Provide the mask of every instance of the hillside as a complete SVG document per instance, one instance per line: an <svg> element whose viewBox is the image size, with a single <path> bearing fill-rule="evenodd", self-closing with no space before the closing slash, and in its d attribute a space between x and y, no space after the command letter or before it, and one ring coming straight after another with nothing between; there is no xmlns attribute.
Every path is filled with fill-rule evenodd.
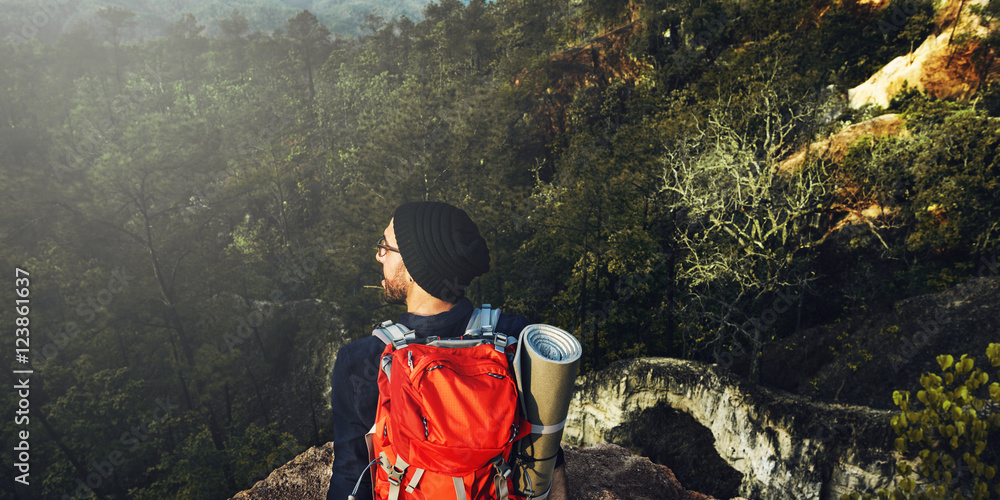
<svg viewBox="0 0 1000 500"><path fill-rule="evenodd" d="M978 271L982 275L944 291L901 300L887 311L871 310L849 316L836 323L805 330L769 347L765 355L763 382L799 394L816 398L823 401L891 410L897 409L892 396L894 390L909 390L914 394L921 389L919 382L921 375L938 371L938 354L971 355L981 365L986 365L984 354L988 345L997 341L1000 324L998 311L1000 294L1000 271L995 260L982 259Z"/></svg>
<svg viewBox="0 0 1000 500"><path fill-rule="evenodd" d="M266 33L283 28L284 22L303 10L309 10L333 33L346 36L362 34L367 15L373 14L389 19L405 16L417 22L422 18L422 11L428 2L422 0L374 2L370 1L330 0L223 0L209 2L185 1L164 2L151 0L129 0L110 3L96 0L37 2L20 2L12 0L2 0L0 4L0 39L10 35L19 41L34 38L50 43L80 24L96 24L95 15L99 9L112 5L133 11L136 15L136 25L127 31L125 40L146 40L164 36L168 26L178 21L182 14L193 14L199 23L206 27L206 36L216 37L221 34L219 22L230 18L234 11L238 11L247 19L249 31Z"/></svg>
<svg viewBox="0 0 1000 500"><path fill-rule="evenodd" d="M30 423L0 420L2 446L31 429L32 483L0 491L0 498L58 498L70 491L100 498L226 498L250 487L297 453L331 441L329 373L337 347L369 333L374 322L397 317L400 308L385 303L373 247L400 202L438 199L466 209L489 244L491 270L465 290L470 299L568 330L584 345L581 375L629 388L653 379L664 384L619 400L612 416L667 395L684 407L651 406L602 438L642 449L631 433L669 420L672 431L643 453L668 461L667 438L691 443L676 472L684 487L729 498L741 492L849 491L853 465L872 472L890 464L855 463L852 451L877 447L892 429L873 425L850 447L820 447L808 434L814 417L852 418L838 407L845 401L881 407L858 411L889 415L893 391L908 387L943 354L981 353L991 328L995 280L979 278L1000 253L1000 89L993 79L1000 2L756 0L666 1L444 0L427 4L420 19L371 17L359 36L343 36L324 13L347 2L247 3L246 25L229 2L172 2L166 15L148 3L133 3L136 28L126 10L106 9L99 23L77 24L96 3L84 1L34 19L31 7L7 4L20 34L0 44L0 266L27 278L2 293L8 307L0 308L0 324L17 325L32 342L19 368L33 368ZM813 468L769 490L768 470L796 471ZM716 443L741 444L758 451L741 464L742 445L707 453ZM16 392L2 391L4 408L25 404ZM852 108L850 100L862 94L879 99ZM870 486L891 478L858 472ZM726 410L727 420L712 421L711 409ZM714 403L721 393L742 404ZM704 377L713 387L684 385ZM797 405L806 395L822 401ZM170 22L170 36L156 36Z"/></svg>

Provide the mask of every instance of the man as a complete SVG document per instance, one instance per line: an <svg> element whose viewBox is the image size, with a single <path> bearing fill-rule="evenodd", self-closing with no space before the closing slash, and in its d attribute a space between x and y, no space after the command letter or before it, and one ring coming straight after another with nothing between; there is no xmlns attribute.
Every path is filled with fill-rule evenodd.
<svg viewBox="0 0 1000 500"><path fill-rule="evenodd" d="M407 311L399 316L397 322L415 331L418 336L458 337L462 335L474 308L463 293L473 279L489 271L490 261L488 248L476 225L464 211L448 204L436 202L417 202L402 205L396 209L377 247L376 259L382 264L383 277L382 284L387 302L406 305ZM362 482L357 499L369 499L371 492L370 478L366 471L369 461L365 435L374 423L378 396L377 380L379 360L384 344L376 337L366 337L348 344L339 351L333 373L331 398L334 428L334 465L327 500L346 500L360 477ZM529 322L521 316L501 314L496 331L517 335ZM558 500L567 498L564 465L560 456L553 478L553 485L548 498Z"/></svg>

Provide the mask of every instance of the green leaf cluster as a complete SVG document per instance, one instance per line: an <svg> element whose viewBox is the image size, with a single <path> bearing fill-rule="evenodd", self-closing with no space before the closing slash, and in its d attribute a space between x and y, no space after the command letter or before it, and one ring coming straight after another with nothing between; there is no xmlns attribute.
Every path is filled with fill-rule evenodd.
<svg viewBox="0 0 1000 500"><path fill-rule="evenodd" d="M1000 401L1000 383L991 380L990 370L977 367L973 357L963 355L957 359L951 355L941 355L936 358L941 372L924 374L919 381L923 389L917 392L914 402L909 391L896 391L892 397L900 412L892 417L891 424L897 435L895 442L896 450L907 459L896 464L896 488L878 492L879 499L963 499L983 500L1000 495L1000 456L997 445L1000 434L1000 412L995 411ZM986 360L992 369L1000 368L1000 344L992 343L986 348ZM863 496L854 493L843 498L876 498L869 495ZM1000 378L1000 371L993 371L994 378Z"/></svg>

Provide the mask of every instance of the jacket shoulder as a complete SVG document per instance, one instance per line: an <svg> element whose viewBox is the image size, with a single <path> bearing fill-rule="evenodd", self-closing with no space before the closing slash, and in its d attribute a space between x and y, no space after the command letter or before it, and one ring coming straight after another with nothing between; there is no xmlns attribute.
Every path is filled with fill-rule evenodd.
<svg viewBox="0 0 1000 500"><path fill-rule="evenodd" d="M382 352L385 346L383 342L374 336L366 336L350 342L339 349L337 356L338 361L342 359L358 362L376 356Z"/></svg>
<svg viewBox="0 0 1000 500"><path fill-rule="evenodd" d="M531 323L523 316L516 314L510 314L502 313L498 321L497 330L505 333L510 336L519 337L522 330Z"/></svg>

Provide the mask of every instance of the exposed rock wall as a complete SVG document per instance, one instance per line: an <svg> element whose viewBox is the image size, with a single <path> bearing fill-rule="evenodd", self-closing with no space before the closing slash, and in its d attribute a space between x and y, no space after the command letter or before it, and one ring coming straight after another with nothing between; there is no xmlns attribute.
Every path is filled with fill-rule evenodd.
<svg viewBox="0 0 1000 500"><path fill-rule="evenodd" d="M897 114L885 114L844 128L832 136L812 143L804 147L777 165L776 171L783 175L790 175L801 169L808 160L815 159L834 164L843 164L851 145L863 137L880 137L887 136L908 137L908 132L903 128L904 118ZM839 187L834 203L828 207L820 225L823 231L828 234L850 225L859 224L870 224L879 219L893 216L895 210L891 207L885 207L873 200L861 198L857 195L860 188L857 183L848 177L838 178Z"/></svg>
<svg viewBox="0 0 1000 500"><path fill-rule="evenodd" d="M758 388L715 366L696 362L661 358L646 358L620 362L605 370L580 378L571 408L564 437L568 444L588 446L609 442L643 450L643 454L656 454L648 445L661 430L654 419L641 426L643 412L666 406L688 414L712 432L717 454L743 476L739 491L744 497L764 499L833 499L852 491L873 492L888 485L893 471L892 432L888 424L889 412L817 403L782 392ZM664 442L662 446L683 445Z"/></svg>
<svg viewBox="0 0 1000 500"><path fill-rule="evenodd" d="M959 40L963 35L986 36L989 31L980 24L979 17L970 12L970 6L985 4L985 0L973 0L965 2L958 0L946 0L938 9L937 31L931 35L913 52L896 58L862 84L848 91L850 106L856 109L868 104L876 104L886 109L892 98L905 87L914 88L940 99L968 100L981 84L980 73L970 57L972 45L963 46ZM958 15L960 7L963 11Z"/></svg>
<svg viewBox="0 0 1000 500"><path fill-rule="evenodd" d="M230 301L227 306L237 318L229 319L238 325L236 329L226 332L223 340L228 351L239 353L254 374L233 387L234 391L254 400L254 411L267 411L267 415L252 414L259 421L276 421L281 429L290 433L300 442L318 442L332 435L330 412L331 373L338 349L351 340L335 305L317 300L249 301L234 294L220 299Z"/></svg>
<svg viewBox="0 0 1000 500"><path fill-rule="evenodd" d="M977 73L966 53L960 53L951 58L952 46L948 43L951 38L950 32L937 35L931 35L912 53L896 58L862 84L847 91L851 108L859 108L868 104L875 104L888 109L891 99L906 87L919 90L940 99L954 99L966 102L979 86Z"/></svg>

